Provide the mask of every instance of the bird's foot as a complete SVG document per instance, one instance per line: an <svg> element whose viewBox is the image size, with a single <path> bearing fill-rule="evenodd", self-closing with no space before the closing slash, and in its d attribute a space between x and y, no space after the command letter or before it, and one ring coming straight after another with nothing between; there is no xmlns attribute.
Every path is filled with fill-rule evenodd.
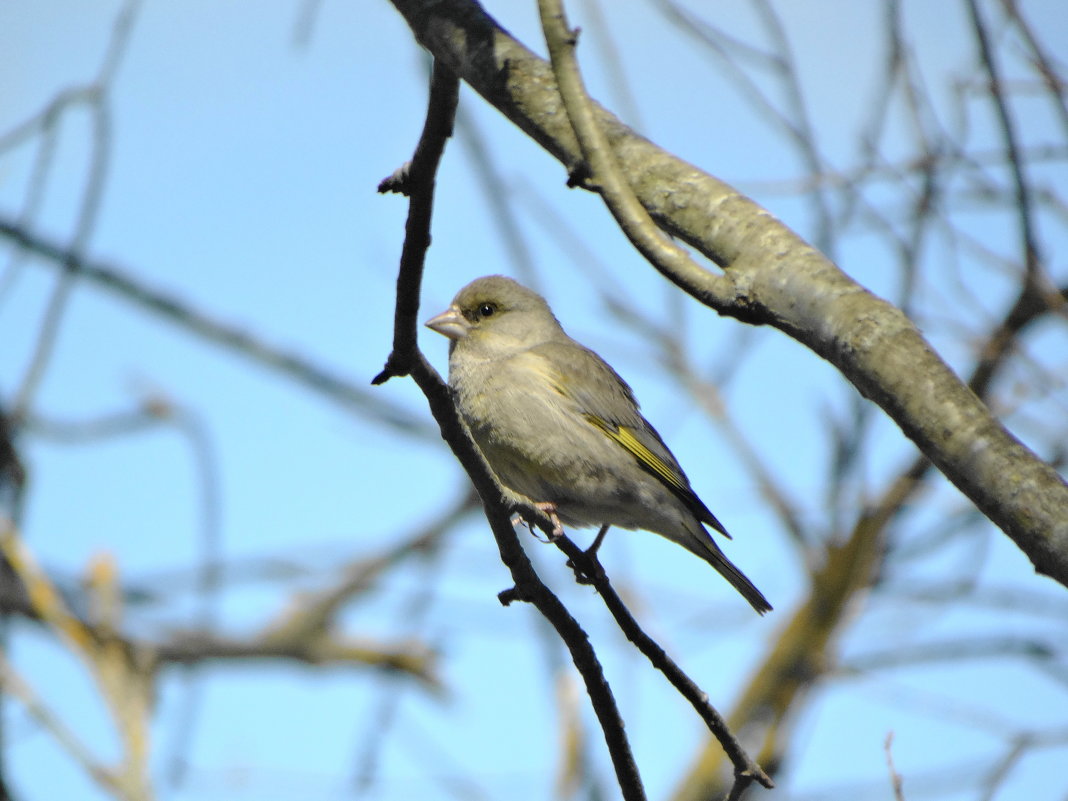
<svg viewBox="0 0 1068 801"><path fill-rule="evenodd" d="M553 527L552 532L548 535L547 542L551 543L563 536L565 532L557 514L557 507L555 503L549 502L536 502L533 506L546 515L549 519Z"/></svg>
<svg viewBox="0 0 1068 801"><path fill-rule="evenodd" d="M533 507L547 516L554 529L544 539L540 537L534 520L527 518L522 514L518 512L511 516L510 521L513 526L525 525L534 537L546 543L553 543L565 534L561 521L556 512L557 506L551 502L538 502L532 503Z"/></svg>

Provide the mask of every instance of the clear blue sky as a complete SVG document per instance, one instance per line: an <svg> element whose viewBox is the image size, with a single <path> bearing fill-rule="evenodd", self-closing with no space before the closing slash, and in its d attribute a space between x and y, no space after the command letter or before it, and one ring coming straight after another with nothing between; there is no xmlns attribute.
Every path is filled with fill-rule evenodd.
<svg viewBox="0 0 1068 801"><path fill-rule="evenodd" d="M389 352L394 281L406 207L401 198L376 195L376 184L409 157L423 121L426 65L402 20L387 2L321 2L307 43L294 43L301 3L191 2L140 6L110 93L110 156L100 212L85 249L192 305L367 385ZM827 364L774 330L751 330L671 299L673 291L632 252L594 196L566 189L562 167L465 88L460 103L487 141L535 264L534 280L571 333L603 354L630 382L708 504L736 535L729 553L782 612L759 621L696 559L650 535L615 532L602 553L645 623L725 710L801 591L792 551L749 477L731 463L720 434L650 366L651 349L607 314L595 281L610 271L623 291L689 328L696 361L717 365L745 346L753 352L726 397L736 421L799 500L806 521L824 518L824 416L852 392ZM220 499L218 519L227 563L266 557L307 568L306 588L319 585L344 561L375 552L445 510L466 481L439 440L408 437L335 405L104 292L77 286L34 408L49 422L83 421L133 409L148 392L167 396L207 436ZM410 632L440 646L447 699L407 688L384 740L374 798L450 797L537 799L549 796L558 762L552 662L561 656L530 609L496 603L509 578L477 516L450 538L440 562L401 570L345 619L352 632L372 636ZM176 788L164 776L181 709L192 697L183 675L164 675L154 731L159 797L192 801L346 798L388 681L357 671L235 666L202 672L186 782ZM828 688L798 723L796 759L782 798L889 798L882 741L893 731L896 768L909 779L945 764L965 772L1001 755L1000 724L1022 728L1068 721L1066 687L1008 660L909 669ZM32 476L23 531L46 566L75 583L95 554L113 553L125 578L188 600L178 580L198 563L205 500L195 451L179 426L164 426L77 447L32 434L23 441ZM606 56L597 30L574 2L591 92L656 142L750 193L806 236L813 232L808 206L775 187L802 174L795 160L703 53L682 41L647 3L602 4L625 64L625 86L600 66ZM0 5L0 135L34 114L62 87L88 82L99 68L119 4L36 0ZM834 165L849 164L876 74L882 17L871 2L782 3L822 145ZM651 798L663 797L695 753L702 729L692 714L624 644L590 592L571 586L556 551L533 543L530 551L596 639L621 703ZM424 297L424 317L443 308L457 288L478 275L502 271L527 279L510 260L463 141L451 143L443 167ZM113 732L80 665L38 631L17 629L13 662L79 735L104 755L114 752ZM48 736L7 703L8 768L23 801L103 797ZM32 262L19 266L0 298L0 392L6 401L22 379L56 272ZM64 116L33 228L69 242L87 175L89 117L77 111ZM969 74L973 56L957 4L905 3L916 48L940 93L947 74ZM968 363L962 335L932 313L961 279L992 315L1001 308L1005 282L994 269L930 279L931 336L957 366ZM889 633L987 630L967 613L888 610L842 644L847 653L863 653ZM219 617L229 631L248 631L281 615L287 598L275 581L250 581L225 595ZM1033 576L1025 558L999 534L985 536L983 580L1064 601L1063 589ZM1067 794L1064 745L1033 756L1015 770L1011 797L1053 801ZM843 269L880 294L896 290L891 257L858 235L838 253ZM24 204L35 144L0 153L0 214L15 217ZM889 422L869 466L873 490L914 452ZM1059 2L1024 3L1054 53L1068 52L1068 29ZM488 4L519 38L541 51L534 2ZM134 631L191 624L196 606L186 602L179 613L152 605L130 611ZM375 392L429 421L425 404L410 382L394 381ZM716 4L717 24L744 37L756 26L745 3ZM996 143L986 110L966 103L973 145ZM579 235L590 256L546 233L545 206ZM976 213L975 224L1005 252L1014 252L1011 227ZM444 373L446 343L427 331L423 346ZM435 599L423 618L410 622L412 598L425 588ZM1048 361L1065 339L1038 339L1034 358ZM1037 104L1025 119L1029 134L1051 129ZM1040 631L1044 621L1021 615L1019 632ZM946 512L961 505L954 491L941 489ZM603 764L601 737L593 730L590 751ZM1064 264L1064 240L1046 242ZM972 556L954 552L936 572Z"/></svg>

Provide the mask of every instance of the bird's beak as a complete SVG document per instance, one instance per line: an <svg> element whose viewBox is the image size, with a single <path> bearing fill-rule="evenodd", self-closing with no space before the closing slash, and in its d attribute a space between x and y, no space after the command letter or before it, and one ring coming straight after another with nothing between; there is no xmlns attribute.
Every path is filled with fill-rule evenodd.
<svg viewBox="0 0 1068 801"><path fill-rule="evenodd" d="M467 335L471 327L470 323L455 306L450 306L447 310L426 321L425 325L436 332L445 336L452 340L459 340Z"/></svg>

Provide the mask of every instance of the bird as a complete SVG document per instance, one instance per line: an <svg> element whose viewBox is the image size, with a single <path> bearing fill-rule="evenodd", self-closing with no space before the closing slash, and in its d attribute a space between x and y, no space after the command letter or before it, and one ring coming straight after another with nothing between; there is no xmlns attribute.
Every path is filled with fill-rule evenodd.
<svg viewBox="0 0 1068 801"><path fill-rule="evenodd" d="M564 527L602 527L593 547L597 547L610 526L654 532L686 548L716 569L761 615L773 609L763 594L725 555L704 526L730 539L727 530L699 498L672 452L642 413L632 389L600 355L568 336L543 296L503 275L476 278L457 293L448 309L426 321L425 326L449 339L449 386L458 411L500 483L520 501L534 505L550 516L558 536Z"/></svg>

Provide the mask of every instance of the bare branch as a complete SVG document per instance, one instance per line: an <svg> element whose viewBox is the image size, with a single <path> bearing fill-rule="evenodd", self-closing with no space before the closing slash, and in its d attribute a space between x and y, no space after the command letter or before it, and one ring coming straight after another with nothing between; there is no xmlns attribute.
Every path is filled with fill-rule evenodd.
<svg viewBox="0 0 1068 801"><path fill-rule="evenodd" d="M138 279L115 264L83 257L39 234L25 229L13 221L0 218L0 235L42 257L57 266L72 265L79 278L159 315L164 319L208 341L228 348L238 354L280 374L342 406L359 412L402 433L419 438L431 437L434 431L424 420L334 373L303 355L268 342L235 324L220 320L173 296Z"/></svg>
<svg viewBox="0 0 1068 801"><path fill-rule="evenodd" d="M139 1L129 0L120 10L113 27L112 36L97 78L85 91L93 125L92 150L75 230L68 248L71 253L81 256L94 229L103 195L110 160L111 142L111 128L110 87L122 56L126 50ZM17 420L27 413L53 353L59 329L74 284L75 260L68 260L52 291L28 367L15 396L12 414ZM55 123L57 117L47 112L42 117L49 127Z"/></svg>
<svg viewBox="0 0 1068 801"><path fill-rule="evenodd" d="M435 171L453 118L458 80L444 63L435 60L425 131L411 163L386 181L387 190L398 182L411 201L398 279L394 348L383 370L373 381L379 385L394 376L410 374L425 395L444 438L470 477L481 498L502 559L515 580L515 587L499 595L503 604L517 599L533 604L555 628L570 651L573 660L586 685L591 702L600 723L624 798L628 801L644 801L645 796L637 766L625 734L623 722L600 663L583 630L559 600L538 577L522 549L510 521L510 510L503 501L500 486L459 418L447 386L417 348L416 319L425 252L429 245ZM524 510L536 517L545 518L534 510ZM450 124L441 124L446 117Z"/></svg>
<svg viewBox="0 0 1068 801"><path fill-rule="evenodd" d="M227 637L203 632L177 632L165 643L156 646L155 653L159 665L174 664L187 665L223 661L230 663L240 661L285 660L314 665L339 664L367 666L406 674L417 679L428 689L440 689L440 682L435 673L435 656L431 650L419 643L400 643L394 644L334 636L324 632L291 631L282 626L248 638Z"/></svg>
<svg viewBox="0 0 1068 801"><path fill-rule="evenodd" d="M903 778L894 765L892 750L893 736L893 732L889 732L884 742L884 749L888 772L895 801L905 801L903 790Z"/></svg>
<svg viewBox="0 0 1068 801"><path fill-rule="evenodd" d="M718 295L723 303L729 290L728 282L701 267L681 248L662 232L639 202L620 169L615 156L586 93L574 53L578 33L569 29L560 0L539 0L542 25L551 57L553 72L560 90L561 97L584 160L583 166L571 165L570 184L587 186L600 194L622 230L637 250L663 275L693 295Z"/></svg>
<svg viewBox="0 0 1068 801"><path fill-rule="evenodd" d="M569 563L581 578L595 587L627 639L634 644L656 669L662 672L676 690L687 700L722 746L734 767L735 784L739 793L755 781L767 788L774 788L774 783L764 770L750 757L722 717L709 700L707 695L675 662L660 645L645 633L616 592L594 554L582 551L566 537L559 537L555 543L569 558Z"/></svg>
<svg viewBox="0 0 1068 801"><path fill-rule="evenodd" d="M0 689L18 700L35 719L41 724L80 767L107 792L114 792L118 789L116 779L110 770L96 760L91 752L65 724L38 696L31 685L16 672L4 653L0 650Z"/></svg>
<svg viewBox="0 0 1068 801"><path fill-rule="evenodd" d="M1008 158L1008 165L1012 175L1016 205L1019 217L1019 224L1025 270L1029 281L1039 280L1038 272L1043 261L1036 235L1031 193L1029 183L1024 173L1024 168L1014 122L1010 113L1003 91L1000 71L990 45L987 29L979 10L977 0L966 0L982 64L989 80L989 89L1000 125Z"/></svg>

